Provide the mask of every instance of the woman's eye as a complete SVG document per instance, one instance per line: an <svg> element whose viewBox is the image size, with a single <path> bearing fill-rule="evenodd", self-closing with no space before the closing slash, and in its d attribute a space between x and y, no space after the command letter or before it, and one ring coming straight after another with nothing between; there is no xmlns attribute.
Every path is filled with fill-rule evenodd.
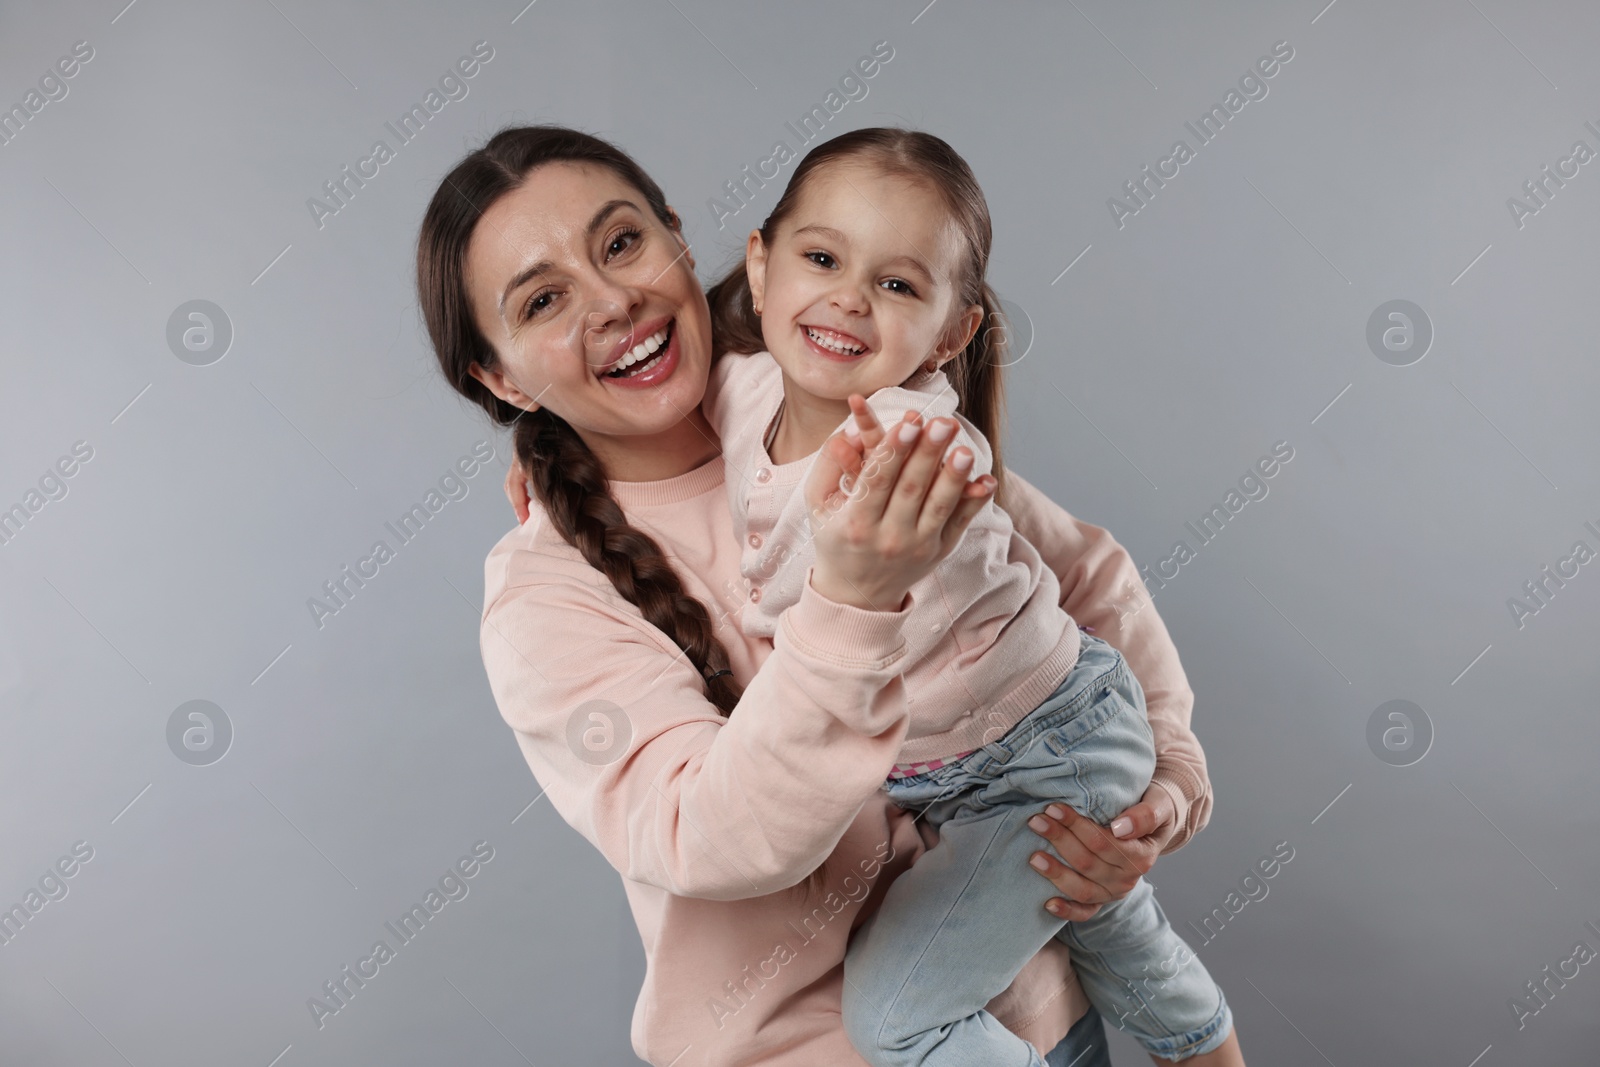
<svg viewBox="0 0 1600 1067"><path fill-rule="evenodd" d="M551 290L543 290L533 295L525 306L524 319L530 318L544 311L553 301L556 294Z"/></svg>
<svg viewBox="0 0 1600 1067"><path fill-rule="evenodd" d="M618 233L607 244L606 253L608 259L621 254L634 244L640 238L640 232L636 230L627 230Z"/></svg>
<svg viewBox="0 0 1600 1067"><path fill-rule="evenodd" d="M829 253L818 251L804 253L805 257L818 266L827 269L832 267L836 264L833 258Z"/></svg>

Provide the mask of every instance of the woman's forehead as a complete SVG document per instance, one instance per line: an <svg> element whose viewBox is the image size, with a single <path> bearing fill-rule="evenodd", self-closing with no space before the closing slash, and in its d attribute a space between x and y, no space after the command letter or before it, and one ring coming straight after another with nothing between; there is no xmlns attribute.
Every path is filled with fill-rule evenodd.
<svg viewBox="0 0 1600 1067"><path fill-rule="evenodd" d="M581 247L587 228L600 206L619 199L629 201L642 210L648 210L641 193L608 168L591 164L561 162L542 165L527 175L522 183L490 205L474 232L473 244L482 243L485 249L497 246L513 259L520 259L517 246L538 243L560 245L576 242ZM498 242L485 241L486 231L503 235L507 240Z"/></svg>

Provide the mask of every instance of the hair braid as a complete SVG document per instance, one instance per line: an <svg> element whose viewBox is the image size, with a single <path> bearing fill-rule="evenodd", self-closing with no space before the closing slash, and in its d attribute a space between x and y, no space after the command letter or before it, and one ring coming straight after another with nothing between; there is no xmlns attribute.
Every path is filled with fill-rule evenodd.
<svg viewBox="0 0 1600 1067"><path fill-rule="evenodd" d="M728 655L714 634L712 621L703 604L688 592L656 540L631 524L610 491L602 464L577 433L561 418L541 409L518 421L514 445L519 462L529 471L534 493L562 537L580 551L588 563L606 576L621 596L638 607L645 618L675 642L705 679L708 698L726 716L731 714L740 693L728 671Z"/></svg>

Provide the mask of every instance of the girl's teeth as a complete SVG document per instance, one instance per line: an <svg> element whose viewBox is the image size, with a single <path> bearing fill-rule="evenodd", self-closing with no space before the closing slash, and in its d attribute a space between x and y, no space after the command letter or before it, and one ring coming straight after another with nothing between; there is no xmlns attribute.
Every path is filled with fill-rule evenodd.
<svg viewBox="0 0 1600 1067"><path fill-rule="evenodd" d="M814 342L821 346L840 353L852 355L861 353L865 349L861 346L847 343L833 339L812 328L807 328L807 334Z"/></svg>

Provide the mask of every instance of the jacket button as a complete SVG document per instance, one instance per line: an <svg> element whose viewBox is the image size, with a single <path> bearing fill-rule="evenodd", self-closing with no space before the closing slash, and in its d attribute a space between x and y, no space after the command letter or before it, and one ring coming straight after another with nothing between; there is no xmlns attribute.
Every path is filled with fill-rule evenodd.
<svg viewBox="0 0 1600 1067"><path fill-rule="evenodd" d="M757 586L753 586L750 591L749 598L752 603L759 603L761 596L761 589Z"/></svg>
<svg viewBox="0 0 1600 1067"><path fill-rule="evenodd" d="M763 540L760 534L753 532L749 534L748 541L749 545L753 548L758 548L762 545Z"/></svg>
<svg viewBox="0 0 1600 1067"><path fill-rule="evenodd" d="M755 477L758 482L764 484L770 480L772 473L769 468L761 467L755 473Z"/></svg>

